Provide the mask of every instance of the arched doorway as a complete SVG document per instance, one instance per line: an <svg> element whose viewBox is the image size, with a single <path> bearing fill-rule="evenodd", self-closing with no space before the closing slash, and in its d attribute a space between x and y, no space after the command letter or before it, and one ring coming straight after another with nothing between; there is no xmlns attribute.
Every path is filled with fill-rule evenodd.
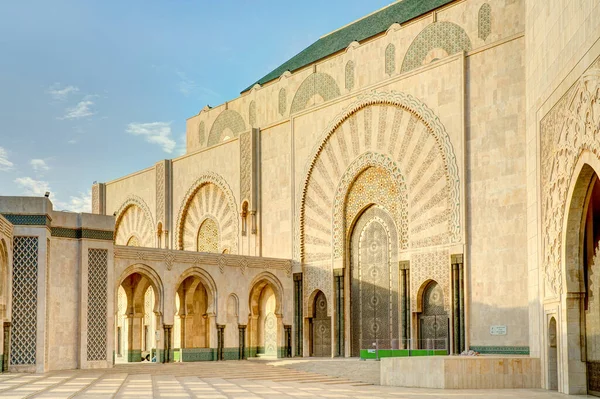
<svg viewBox="0 0 600 399"><path fill-rule="evenodd" d="M377 206L370 206L357 218L352 231L350 243L350 320L351 352L352 356L360 356L360 349L369 349L375 346L380 349L391 349L392 340L398 338L398 267L395 263L397 256L397 234L395 224L386 210Z"/></svg>
<svg viewBox="0 0 600 399"><path fill-rule="evenodd" d="M185 349L210 348L210 321L208 313L209 297L206 288L198 276L189 276L182 281L178 287L176 300L177 316L175 320L174 333L174 349Z"/></svg>
<svg viewBox="0 0 600 399"><path fill-rule="evenodd" d="M558 390L558 363L557 340L557 325L556 320L553 316L550 320L548 327L548 354L547 358L548 362L548 389L553 390Z"/></svg>
<svg viewBox="0 0 600 399"><path fill-rule="evenodd" d="M149 361L156 357L156 361L160 361L157 345L158 341L156 332L160 329L161 318L160 305L160 287L152 277L140 271L133 271L123 278L117 289L115 322L116 362L132 362Z"/></svg>
<svg viewBox="0 0 600 399"><path fill-rule="evenodd" d="M449 327L449 318L444 306L444 295L442 287L435 281L430 281L425 287L422 294L422 310L418 317L419 339L419 343L418 347L421 349L448 349Z"/></svg>
<svg viewBox="0 0 600 399"><path fill-rule="evenodd" d="M279 343L282 332L281 319L281 289L274 277L268 278L265 277L260 279L251 286L249 303L251 312L249 323L249 346L250 356L257 356L278 357Z"/></svg>
<svg viewBox="0 0 600 399"><path fill-rule="evenodd" d="M314 298L312 306L312 317L310 321L310 341L311 345L310 350L310 355L317 357L331 357L331 317L328 316L327 311L327 300L324 293L322 291L318 291Z"/></svg>
<svg viewBox="0 0 600 399"><path fill-rule="evenodd" d="M586 195L583 210L584 217L582 225L583 232L582 236L583 284L583 304L585 324L585 357L587 369L588 393L600 397L600 185L597 174L593 171Z"/></svg>

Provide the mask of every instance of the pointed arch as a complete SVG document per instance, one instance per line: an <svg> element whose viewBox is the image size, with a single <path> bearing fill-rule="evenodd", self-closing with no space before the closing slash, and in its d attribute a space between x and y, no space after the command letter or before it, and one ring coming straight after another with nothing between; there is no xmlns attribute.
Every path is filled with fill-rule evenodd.
<svg viewBox="0 0 600 399"><path fill-rule="evenodd" d="M256 276L249 285L249 300L248 302L251 315L258 315L258 300L261 292L268 284L275 294L276 300L276 304L275 315L283 315L283 286L277 277L271 273L265 271Z"/></svg>
<svg viewBox="0 0 600 399"><path fill-rule="evenodd" d="M229 249L230 253L238 253L238 219L236 209L236 202L232 191L224 179L216 173L208 172L199 177L189 189L181 203L176 225L177 249L182 250L196 250L197 244L198 230L205 217L210 216L218 222L221 243L220 250Z"/></svg>
<svg viewBox="0 0 600 399"><path fill-rule="evenodd" d="M146 247L154 247L154 221L150 209L143 199L135 195L131 195L126 199L117 212L117 216L115 224L115 237L114 241L116 245L127 245L132 236L137 237L139 246Z"/></svg>
<svg viewBox="0 0 600 399"><path fill-rule="evenodd" d="M216 314L218 309L217 308L218 304L217 297L217 285L209 272L199 267L195 266L185 270L181 275L175 284L173 292L177 292L180 286L188 277L197 277L206 290L208 299L207 309L207 313ZM172 301L176 301L174 297Z"/></svg>

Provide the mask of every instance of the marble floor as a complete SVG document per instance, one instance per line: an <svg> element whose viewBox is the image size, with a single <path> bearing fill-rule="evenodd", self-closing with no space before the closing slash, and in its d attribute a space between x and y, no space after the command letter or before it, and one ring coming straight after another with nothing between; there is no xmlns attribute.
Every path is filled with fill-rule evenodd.
<svg viewBox="0 0 600 399"><path fill-rule="evenodd" d="M390 398L401 399L426 398L430 399L445 398L532 398L568 398L564 395L541 390L507 390L463 391L384 387L361 382L356 378L339 377L339 368L355 369L350 360L346 366L339 362L323 362L321 368L311 365L310 371L300 370L289 361L234 361L195 363L118 365L114 368L89 371L78 370L54 372L43 374L0 374L0 398L151 398L327 398ZM327 369L336 368L336 373L328 373Z"/></svg>

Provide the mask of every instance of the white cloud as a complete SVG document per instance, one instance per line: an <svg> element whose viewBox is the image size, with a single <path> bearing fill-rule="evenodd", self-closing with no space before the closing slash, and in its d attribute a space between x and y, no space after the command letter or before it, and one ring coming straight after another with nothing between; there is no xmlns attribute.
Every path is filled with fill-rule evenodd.
<svg viewBox="0 0 600 399"><path fill-rule="evenodd" d="M0 147L0 171L7 171L13 168L14 164L8 159L8 154L6 150L2 147Z"/></svg>
<svg viewBox="0 0 600 399"><path fill-rule="evenodd" d="M53 201L56 209L64 210L74 212L80 212L91 213L92 205L92 200L91 189L86 193L81 193L77 196L70 196L70 200L66 202L58 201L59 200Z"/></svg>
<svg viewBox="0 0 600 399"><path fill-rule="evenodd" d="M79 91L79 87L68 85L70 86L62 87L60 83L56 83L49 88L48 87L47 93L51 95L55 100L62 101L66 100L70 94L76 93Z"/></svg>
<svg viewBox="0 0 600 399"><path fill-rule="evenodd" d="M79 119L91 116L95 114L91 108L94 104L94 102L89 100L83 100L73 107L67 108L66 113L64 117L57 119Z"/></svg>
<svg viewBox="0 0 600 399"><path fill-rule="evenodd" d="M41 196L45 194L45 192L50 191L50 186L48 182L39 180L35 180L30 177L21 177L23 178L18 178L13 181L22 188L24 195Z"/></svg>
<svg viewBox="0 0 600 399"><path fill-rule="evenodd" d="M39 172L43 171L47 171L50 169L49 167L43 159L33 159L29 162L34 171Z"/></svg>
<svg viewBox="0 0 600 399"><path fill-rule="evenodd" d="M69 144L76 144L77 142L77 140L73 139L70 140L66 142Z"/></svg>
<svg viewBox="0 0 600 399"><path fill-rule="evenodd" d="M177 76L181 79L180 80L177 86L179 91L186 96L188 96L194 91L196 87L196 83L192 80L188 78L186 74L180 71L176 71Z"/></svg>
<svg viewBox="0 0 600 399"><path fill-rule="evenodd" d="M152 122L150 123L131 123L127 126L126 131L128 133L139 136L143 136L147 142L160 145L165 152L172 153L176 147L176 143L171 136L171 122Z"/></svg>

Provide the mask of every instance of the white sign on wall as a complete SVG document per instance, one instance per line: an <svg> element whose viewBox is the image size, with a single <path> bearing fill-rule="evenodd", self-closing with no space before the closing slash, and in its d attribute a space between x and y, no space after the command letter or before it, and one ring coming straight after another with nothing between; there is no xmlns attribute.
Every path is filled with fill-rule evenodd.
<svg viewBox="0 0 600 399"><path fill-rule="evenodd" d="M493 335L506 335L507 333L507 326L505 325L493 325L495 326L490 326L490 334Z"/></svg>

